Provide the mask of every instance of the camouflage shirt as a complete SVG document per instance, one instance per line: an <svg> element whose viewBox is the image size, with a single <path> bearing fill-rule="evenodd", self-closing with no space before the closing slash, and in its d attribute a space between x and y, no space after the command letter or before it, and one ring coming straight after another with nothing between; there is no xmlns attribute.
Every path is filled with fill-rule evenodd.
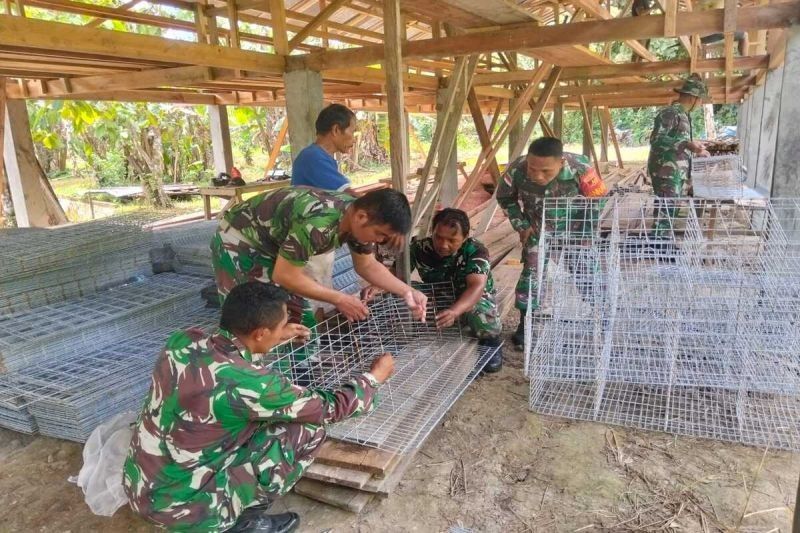
<svg viewBox="0 0 800 533"><path fill-rule="evenodd" d="M587 157L578 154L564 153L563 168L557 176L545 186L538 185L527 177L527 163L525 154L511 163L501 178L497 191L497 201L501 208L505 211L514 230L519 231L530 227L534 227L534 235L540 235L544 208L544 199L549 198L566 198L580 196L592 198L606 196L608 189ZM547 214L548 220L554 220L558 229L563 229L568 225L582 225L589 214L596 217L599 213L587 214L579 203L570 203L564 207L552 205Z"/></svg>
<svg viewBox="0 0 800 533"><path fill-rule="evenodd" d="M370 374L359 375L335 392L303 388L292 384L280 373L254 364L252 354L237 338L224 330L209 336L197 328L173 333L156 362L151 386L135 428L124 468L123 484L133 510L149 520L173 530L218 531L231 527L245 508L265 499L267 494L284 494L297 480L282 476L297 459L287 436L287 422L321 426L370 411L378 384Z"/></svg>
<svg viewBox="0 0 800 533"><path fill-rule="evenodd" d="M653 130L650 137L650 151L648 161L648 166L659 165L669 162L688 161L690 156L687 146L691 141L691 128L689 116L680 103L674 102L673 104L660 110L655 118Z"/></svg>
<svg viewBox="0 0 800 533"><path fill-rule="evenodd" d="M466 277L471 274L478 274L488 276L483 294L494 295L494 285L491 270L490 257L487 248L478 240L468 237L457 252L450 256L442 258L436 253L433 244L432 237L413 241L410 248L411 270L417 269L423 282L432 283L452 281L456 294L460 295L467 289Z"/></svg>
<svg viewBox="0 0 800 533"><path fill-rule="evenodd" d="M270 259L267 275L271 278L275 260L279 255L296 266L303 266L313 255L320 255L335 249L346 243L354 253L368 254L373 252L374 246L357 242L349 235L339 238L339 224L346 209L354 199L346 194L305 187L289 187L257 195L238 204L225 213L222 227L226 224L237 230L247 239L247 243Z"/></svg>

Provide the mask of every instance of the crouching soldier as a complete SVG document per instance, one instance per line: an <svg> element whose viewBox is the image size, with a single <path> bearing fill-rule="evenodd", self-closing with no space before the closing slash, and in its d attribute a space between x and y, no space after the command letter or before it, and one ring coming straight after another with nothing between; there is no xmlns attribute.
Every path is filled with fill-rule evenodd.
<svg viewBox="0 0 800 533"><path fill-rule="evenodd" d="M412 242L410 250L412 272L416 267L423 282L428 283L452 281L454 287L456 300L451 307L439 313L436 317L437 327L449 327L459 320L466 325L479 340L479 345L498 349L484 369L487 373L501 370L503 358L500 338L502 329L495 293L488 250L481 242L470 237L470 222L465 212L457 209L447 208L437 213L433 220L433 236Z"/></svg>
<svg viewBox="0 0 800 533"><path fill-rule="evenodd" d="M386 354L374 360L370 372L353 377L349 383L334 391L312 389L294 385L280 373L255 363L255 359L281 342L296 336L308 337L309 331L304 326L288 323L287 309L288 293L275 285L252 281L233 287L224 303L219 330L209 336L196 329L173 333L155 364L151 387L134 431L124 469L123 484L133 510L147 520L173 531L288 532L297 528L300 519L293 513L269 515L265 512L272 501L289 491L314 459L315 453L326 437L325 425L371 411L376 390L393 373L393 356Z"/></svg>

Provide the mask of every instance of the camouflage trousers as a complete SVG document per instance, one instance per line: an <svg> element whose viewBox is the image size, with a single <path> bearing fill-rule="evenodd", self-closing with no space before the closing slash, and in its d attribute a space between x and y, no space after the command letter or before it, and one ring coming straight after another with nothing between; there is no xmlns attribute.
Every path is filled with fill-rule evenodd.
<svg viewBox="0 0 800 533"><path fill-rule="evenodd" d="M683 162L662 165L648 164L648 170L655 195L659 198L671 199L685 196L688 182L688 164ZM661 201L657 199L654 219L653 232L654 237L659 238L671 233L673 228L673 221L680 216L680 208L671 200Z"/></svg>
<svg viewBox="0 0 800 533"><path fill-rule="evenodd" d="M488 295L484 293L473 309L465 313L461 317L461 324L469 328L472 335L481 340L493 338L500 336L502 332L502 325L494 295Z"/></svg>
<svg viewBox="0 0 800 533"><path fill-rule="evenodd" d="M238 502L242 506L231 506L228 515L232 519L225 529L232 527L236 520L247 507L258 505L286 494L297 482L312 463L319 448L327 436L323 426L295 423L280 423L278 424L264 424L237 453L235 459L228 467L231 471L230 480L236 480L236 487L231 487L230 491L235 491L238 497L228 503ZM235 468L236 476L232 472Z"/></svg>
<svg viewBox="0 0 800 533"><path fill-rule="evenodd" d="M526 312L530 304L531 309L535 311L541 306L538 297L539 288L538 281L539 257L539 239L537 235L533 235L523 247L522 254L523 268L515 289L515 307L522 312ZM583 301L590 305L594 305L595 293L593 283L594 273L599 270L599 262L582 248L575 248L559 255L570 273L577 289ZM544 268L546 272L551 253L558 253L558 249L552 249L544 258Z"/></svg>

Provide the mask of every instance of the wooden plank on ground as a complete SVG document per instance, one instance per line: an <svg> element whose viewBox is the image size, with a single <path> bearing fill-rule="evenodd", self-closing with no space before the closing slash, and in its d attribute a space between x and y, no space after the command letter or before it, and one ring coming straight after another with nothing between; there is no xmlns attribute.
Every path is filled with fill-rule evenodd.
<svg viewBox="0 0 800 533"><path fill-rule="evenodd" d="M316 457L317 462L324 464L368 472L378 476L385 476L395 458L396 454L359 445L335 440L327 440L322 446Z"/></svg>
<svg viewBox="0 0 800 533"><path fill-rule="evenodd" d="M303 477L306 478L351 488L360 489L373 478L372 473L342 467L327 465L315 462L306 470Z"/></svg>
<svg viewBox="0 0 800 533"><path fill-rule="evenodd" d="M374 495L370 493L358 490L329 484L309 479L301 479L294 487L295 493L354 513L360 513L367 504L373 499Z"/></svg>
<svg viewBox="0 0 800 533"><path fill-rule="evenodd" d="M411 465L416 454L416 451L401 455L397 454L398 461L386 478L382 479L373 477L361 490L374 493L380 496L385 497L392 493L397 487L408 469Z"/></svg>

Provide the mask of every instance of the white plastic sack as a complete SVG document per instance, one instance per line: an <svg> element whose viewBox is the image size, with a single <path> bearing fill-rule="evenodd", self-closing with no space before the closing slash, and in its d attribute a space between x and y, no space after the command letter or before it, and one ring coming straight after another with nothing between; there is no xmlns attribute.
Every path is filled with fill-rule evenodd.
<svg viewBox="0 0 800 533"><path fill-rule="evenodd" d="M83 490L86 503L94 514L102 516L112 516L119 508L128 503L122 484L123 467L133 432L132 424L136 421L137 414L133 412L124 412L117 415L109 421L99 426L90 434L83 451L83 465L76 479L70 478Z"/></svg>

